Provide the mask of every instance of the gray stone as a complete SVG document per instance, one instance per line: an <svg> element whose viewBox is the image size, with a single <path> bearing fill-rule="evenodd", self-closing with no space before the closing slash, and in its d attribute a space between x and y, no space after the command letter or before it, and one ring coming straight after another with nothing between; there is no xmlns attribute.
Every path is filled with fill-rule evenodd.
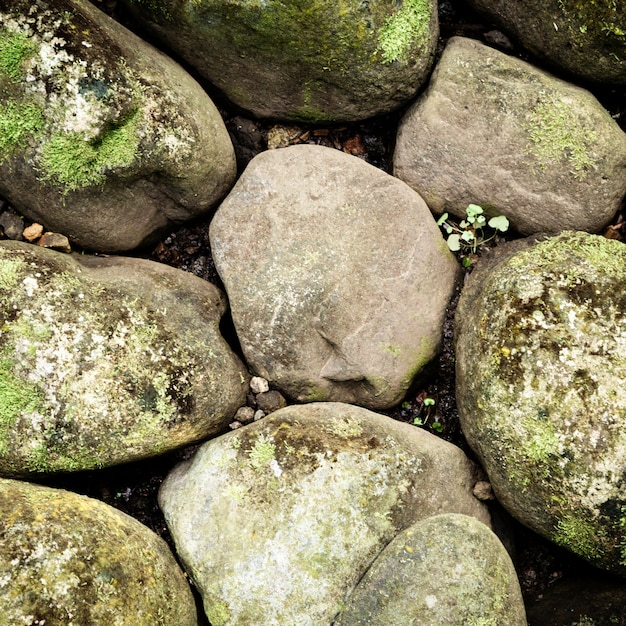
<svg viewBox="0 0 626 626"><path fill-rule="evenodd" d="M317 403L285 407L260 421L205 443L192 460L176 467L164 481L158 497L183 564L203 596L204 608L212 625L267 626L329 624L380 550L398 533L420 519L446 512L467 514L489 524L487 508L471 495L476 478L475 467L461 450L423 430L348 404Z"/></svg>
<svg viewBox="0 0 626 626"><path fill-rule="evenodd" d="M526 626L525 609L515 569L507 552L494 533L486 526L472 517L456 514L443 514L420 521L397 535L379 555L353 591L338 619L333 623L337 626L428 626L478 624L486 626Z"/></svg>
<svg viewBox="0 0 626 626"><path fill-rule="evenodd" d="M373 408L389 407L402 399L415 375L436 355L442 338L442 325L459 270L424 202L407 185L357 158L329 148L305 145L264 152L253 159L214 217L210 229L211 246L218 272L225 284L241 346L251 368L296 401L333 400L350 402Z"/></svg>
<svg viewBox="0 0 626 626"><path fill-rule="evenodd" d="M316 122L363 119L395 109L410 100L426 80L433 61L438 34L437 3L432 0L406 0L402 3L386 0L373 2L356 0L297 0L286 3L280 0L195 0L191 5L172 0L149 2L142 0L122 0L137 22L148 28L227 95L234 103L259 117Z"/></svg>
<svg viewBox="0 0 626 626"><path fill-rule="evenodd" d="M256 394L263 393L269 391L269 384L267 380L261 377L253 376L250 381L250 388L252 392Z"/></svg>
<svg viewBox="0 0 626 626"><path fill-rule="evenodd" d="M0 537L0 621L3 625L60 626L80 625L151 626L193 626L197 624L195 603L187 582L165 542L136 520L101 502L68 492L0 478L0 516L3 522Z"/></svg>
<svg viewBox="0 0 626 626"><path fill-rule="evenodd" d="M541 60L584 81L626 85L626 14L622 0L468 0L469 4L486 15Z"/></svg>
<svg viewBox="0 0 626 626"><path fill-rule="evenodd" d="M464 434L484 466L498 500L514 517L540 534L602 568L625 574L624 534L626 519L623 480L626 469L626 396L623 391L626 380L626 244L587 233L566 232L543 241L525 240L500 248L493 257L482 258L462 294L456 315L457 401Z"/></svg>
<svg viewBox="0 0 626 626"><path fill-rule="evenodd" d="M284 397L277 390L272 390L267 392L261 393L255 397L258 408L266 414L270 413L285 407L287 403Z"/></svg>
<svg viewBox="0 0 626 626"><path fill-rule="evenodd" d="M79 246L108 252L126 250L150 243L165 229L206 212L227 192L235 177L235 153L217 109L197 83L175 63L112 20L89 2L70 0L47 3L16 0L0 11L0 117L0 192L21 213L55 231L63 233Z"/></svg>
<svg viewBox="0 0 626 626"><path fill-rule="evenodd" d="M0 241L0 475L21 476L31 473L84 470L153 456L222 431L245 400L247 372L220 335L218 324L226 306L224 297L213 285L184 272L146 260L63 254L25 243Z"/></svg>
<svg viewBox="0 0 626 626"><path fill-rule="evenodd" d="M452 37L433 74L429 88L407 113L399 126L393 173L419 192L436 215L446 212L464 219L466 207L471 203L481 205L489 216L506 214L515 230L523 234L571 229L597 232L607 225L618 210L626 192L626 136L609 114L589 92L553 77L522 61L469 39Z"/></svg>

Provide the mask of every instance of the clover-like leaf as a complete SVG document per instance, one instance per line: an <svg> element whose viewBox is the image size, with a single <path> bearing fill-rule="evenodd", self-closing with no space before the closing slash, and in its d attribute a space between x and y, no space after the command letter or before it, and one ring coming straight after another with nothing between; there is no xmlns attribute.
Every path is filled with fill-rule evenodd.
<svg viewBox="0 0 626 626"><path fill-rule="evenodd" d="M490 219L488 223L490 227L502 232L508 231L509 225L509 221L504 215L500 215Z"/></svg>
<svg viewBox="0 0 626 626"><path fill-rule="evenodd" d="M466 230L460 236L461 240L465 241L466 242L470 242L475 240L475 235L472 231Z"/></svg>
<svg viewBox="0 0 626 626"><path fill-rule="evenodd" d="M450 250L454 252L459 251L461 247L460 240L460 235L457 234L453 234L449 236L447 240L447 244Z"/></svg>
<svg viewBox="0 0 626 626"><path fill-rule="evenodd" d="M441 227L448 218L449 214L446 212L444 213L443 213L437 221L436 224Z"/></svg>

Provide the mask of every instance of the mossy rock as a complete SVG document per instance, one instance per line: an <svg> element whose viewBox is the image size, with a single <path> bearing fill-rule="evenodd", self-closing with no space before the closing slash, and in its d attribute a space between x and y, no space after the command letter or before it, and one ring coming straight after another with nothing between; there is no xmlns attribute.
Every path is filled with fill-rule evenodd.
<svg viewBox="0 0 626 626"><path fill-rule="evenodd" d="M82 247L108 252L127 250L151 243L168 227L209 211L226 192L235 178L235 153L220 115L204 91L182 68L87 2L80 0L61 0L51 5L18 0L0 12L0 192L23 214L65 235Z"/></svg>
<svg viewBox="0 0 626 626"><path fill-rule="evenodd" d="M492 626L526 626L525 610L517 575L511 559L495 534L486 526L473 517L449 513L431 517L418 522L395 537L380 554L357 585L334 626Z"/></svg>
<svg viewBox="0 0 626 626"><path fill-rule="evenodd" d="M484 13L506 32L515 38L541 60L555 68L586 81L622 85L626 85L626 13L622 0L469 0L469 4Z"/></svg>
<svg viewBox="0 0 626 626"><path fill-rule="evenodd" d="M473 203L483 207L488 216L505 215L515 230L524 235L540 232L558 232L564 229L598 232L608 225L621 206L626 190L626 135L602 105L589 91L562 80L524 61L468 38L455 37L450 39L434 71L428 88L408 110L399 127L394 157L394 175L406 182L421 195L435 214L448 213L465 220L467 206Z"/></svg>
<svg viewBox="0 0 626 626"><path fill-rule="evenodd" d="M136 520L99 501L68 492L12 480L0 479L0 516L3 520L0 541L0 624L7 626L22 624L53 626L84 625L139 626L197 626L196 608L188 583L165 542Z"/></svg>
<svg viewBox="0 0 626 626"><path fill-rule="evenodd" d="M0 255L0 475L19 476L40 473L86 470L153 456L222 431L245 400L244 383L247 372L221 336L218 325L225 308L224 296L212 285L190 274L146 260L65 255L28 244L1 242Z"/></svg>
<svg viewBox="0 0 626 626"><path fill-rule="evenodd" d="M288 3L277 0L197 0L190 2L179 0L123 0L137 22L147 27L228 96L236 104L257 116L309 122L347 121L363 119L393 110L408 101L425 81L433 61L438 34L437 3L432 0L368 0L292 0Z"/></svg>
<svg viewBox="0 0 626 626"><path fill-rule="evenodd" d="M581 232L565 232L556 237L525 240L498 249L494 256L481 261L463 292L456 315L457 398L463 431L489 476L498 499L512 515L530 528L601 568L626 575L626 502L623 485L626 463L623 451L626 444L626 397L623 391L626 375L626 244Z"/></svg>
<svg viewBox="0 0 626 626"><path fill-rule="evenodd" d="M333 402L285 407L262 420L206 443L192 460L175 468L161 486L159 501L184 566L201 593L208 618L214 626L244 626L298 624L330 624L373 559L395 535L425 517L450 512L473 516L489 524L488 509L471 494L477 478L473 464L460 449L425 431L354 406Z"/></svg>

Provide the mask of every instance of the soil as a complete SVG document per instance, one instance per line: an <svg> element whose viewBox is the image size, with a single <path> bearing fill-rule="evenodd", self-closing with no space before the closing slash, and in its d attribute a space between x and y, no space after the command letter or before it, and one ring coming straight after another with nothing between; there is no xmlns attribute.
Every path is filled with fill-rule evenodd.
<svg viewBox="0 0 626 626"><path fill-rule="evenodd" d="M336 148L364 159L390 173L396 128L403 111L357 124L346 124L328 127L289 126L250 119L226 101L208 85L204 85L220 109L236 149L238 167L241 172L255 154L270 147L300 143L313 143ZM531 626L572 624L577 615L555 611L541 611L542 602L552 589L565 588L566 584L600 575L589 566L518 524L493 501L492 506L496 528L512 556L518 572ZM68 489L99 499L131 515L160 535L173 549L173 542L157 503L157 492L162 481L174 465L191 457L199 446L194 445L158 458L109 469L46 478L38 481L51 486ZM473 456L461 432L456 406L453 340L455 308L460 288L450 305L444 328L444 342L441 354L400 405L387 413L390 417L422 427L462 448L468 455ZM212 260L208 234L209 219L203 219L169 232L153 250L143 252L143 256L190 272L222 287ZM541 65L458 0L444 0L439 3L441 35L439 45L440 54L450 36L457 35L475 38ZM626 131L626 89L593 89L595 94ZM624 240L626 233L626 211L622 210L605 233L609 237ZM102 0L94 2L123 23L126 18L117 8L115 0ZM222 325L224 334L235 350L240 351L231 321L227 318ZM208 624L198 600L200 626ZM621 581L601 575L610 585L620 587ZM202 84L203 80L187 67ZM10 208L0 201L0 208ZM596 624L610 622L596 619ZM492 246L504 240L500 237Z"/></svg>

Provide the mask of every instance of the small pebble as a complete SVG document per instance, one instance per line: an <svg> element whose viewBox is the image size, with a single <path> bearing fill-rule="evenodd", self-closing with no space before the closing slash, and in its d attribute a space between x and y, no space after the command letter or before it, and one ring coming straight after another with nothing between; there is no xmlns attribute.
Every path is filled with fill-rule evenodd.
<svg viewBox="0 0 626 626"><path fill-rule="evenodd" d="M33 242L38 239L42 236L44 230L42 224L34 223L24 229L23 233L23 237L29 242Z"/></svg>
<svg viewBox="0 0 626 626"><path fill-rule="evenodd" d="M71 252L71 247L68 238L62 234L50 232L45 232L37 242L39 246L56 250L67 253Z"/></svg>
<svg viewBox="0 0 626 626"><path fill-rule="evenodd" d="M254 394L264 393L269 391L269 385L268 381L264 378L257 376L253 376L250 381L250 387Z"/></svg>
<svg viewBox="0 0 626 626"><path fill-rule="evenodd" d="M473 491L473 495L478 499L482 501L489 501L495 499L491 484L486 481L478 481L474 486Z"/></svg>
<svg viewBox="0 0 626 626"><path fill-rule="evenodd" d="M9 211L0 212L0 224L6 237L12 240L22 240L22 235L24 228L24 224L20 217Z"/></svg>
<svg viewBox="0 0 626 626"><path fill-rule="evenodd" d="M236 420L229 424L229 428L232 430L234 430L242 427L243 425L242 423Z"/></svg>
<svg viewBox="0 0 626 626"><path fill-rule="evenodd" d="M238 409L235 415L235 420L241 422L239 423L245 424L249 423L253 421L255 417L255 411L252 407L244 406Z"/></svg>
<svg viewBox="0 0 626 626"><path fill-rule="evenodd" d="M254 421L257 421L265 417L265 412L261 410L256 410L254 414Z"/></svg>
<svg viewBox="0 0 626 626"><path fill-rule="evenodd" d="M277 391L273 390L266 392L257 394L256 399L258 408L267 414L287 406L287 403L284 397Z"/></svg>

